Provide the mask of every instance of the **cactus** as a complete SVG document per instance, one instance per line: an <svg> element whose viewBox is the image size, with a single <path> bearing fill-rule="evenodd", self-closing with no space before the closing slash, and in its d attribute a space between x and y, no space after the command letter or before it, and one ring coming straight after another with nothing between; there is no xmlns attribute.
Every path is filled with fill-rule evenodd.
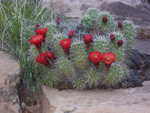
<svg viewBox="0 0 150 113"><path fill-rule="evenodd" d="M93 8L92 8L88 9L88 10L85 15L81 21L81 25L82 23L83 25L87 31L88 28L88 30L91 29L93 29L97 27L98 17L99 19L99 14L97 10Z"/></svg>
<svg viewBox="0 0 150 113"><path fill-rule="evenodd" d="M82 45L80 44L74 44L76 45L72 45L71 54L71 58L74 65L77 69L83 70L87 68L88 66L87 53L85 51L83 43Z"/></svg>
<svg viewBox="0 0 150 113"><path fill-rule="evenodd" d="M123 22L123 34L124 36L127 40L127 46L130 50L132 43L133 45L134 39L134 38L136 35L135 27L132 21L126 20Z"/></svg>
<svg viewBox="0 0 150 113"><path fill-rule="evenodd" d="M110 86L114 86L120 82L117 81L120 81L125 78L128 74L128 71L126 67L122 66L118 65L120 64L115 64L113 65L112 65L111 69L107 72L106 73L105 78L102 83L107 86L110 87Z"/></svg>
<svg viewBox="0 0 150 113"><path fill-rule="evenodd" d="M60 57L57 61L55 65L56 65L57 72L61 74L58 76L64 76L66 78L73 78L71 77L75 74L75 70L71 61L64 57Z"/></svg>
<svg viewBox="0 0 150 113"><path fill-rule="evenodd" d="M111 13L108 12L101 12L99 15L99 24L98 22L100 30L104 32L109 32L114 31L115 27L115 22L113 16L109 14ZM106 23L104 21L103 23L103 18L106 17L108 19Z"/></svg>
<svg viewBox="0 0 150 113"><path fill-rule="evenodd" d="M102 38L104 39L98 39L94 42L93 47L93 49L97 51L106 52L110 51L111 48L110 47L109 40L105 37ZM99 36L99 38L100 38L100 37Z"/></svg>
<svg viewBox="0 0 150 113"><path fill-rule="evenodd" d="M135 35L135 31L133 23L126 21L117 25L112 15L107 12L100 12L95 9L89 9L85 14L79 24L73 23L73 26L83 25L81 29L71 29L73 28L70 24L67 26L68 20L63 22L63 27L62 27L60 22L58 27L57 24L48 25L49 27L50 33L47 33L47 37L45 42L43 42L41 49L39 53L35 53L36 48L30 52L32 59L38 55L36 54L40 54L47 49L56 55L56 59L49 59L53 57L45 54L45 60L50 62L46 64L46 70L43 78L42 83L52 87L58 86L63 83L66 89L70 87L73 88L83 89L88 88L95 88L103 86L103 85L109 87L114 86L120 83L128 74L128 70L124 63L125 61L125 51L131 46L131 42L133 42ZM65 29L69 29L71 31L68 33L74 33L68 35ZM65 26L64 25L68 27L62 30L59 30Z"/></svg>
<svg viewBox="0 0 150 113"><path fill-rule="evenodd" d="M86 72L84 76L87 78L85 80L87 84L88 89L89 88L97 88L101 82L102 77L100 72L98 72L94 69L92 68L90 69Z"/></svg>

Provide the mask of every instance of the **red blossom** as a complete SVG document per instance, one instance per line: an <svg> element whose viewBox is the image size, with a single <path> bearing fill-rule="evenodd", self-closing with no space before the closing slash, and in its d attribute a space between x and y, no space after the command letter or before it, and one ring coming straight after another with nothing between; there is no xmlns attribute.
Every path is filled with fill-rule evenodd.
<svg viewBox="0 0 150 113"><path fill-rule="evenodd" d="M93 51L95 52L90 52L88 56L89 61L93 63L96 67L98 67L100 62L101 62L103 58L103 54L102 53L98 51Z"/></svg>
<svg viewBox="0 0 150 113"><path fill-rule="evenodd" d="M86 49L88 50L90 48L91 44L93 41L93 36L90 34L85 34L83 37L84 42L86 45Z"/></svg>
<svg viewBox="0 0 150 113"><path fill-rule="evenodd" d="M103 16L102 18L102 22L106 24L108 21L108 17L107 16Z"/></svg>
<svg viewBox="0 0 150 113"><path fill-rule="evenodd" d="M35 30L39 28L40 26L40 24L36 24L35 26Z"/></svg>
<svg viewBox="0 0 150 113"><path fill-rule="evenodd" d="M43 35L45 38L47 31L48 33L48 28L40 28L35 30L36 34L41 35Z"/></svg>
<svg viewBox="0 0 150 113"><path fill-rule="evenodd" d="M52 60L56 59L55 54L54 53L50 51L46 51L46 52L41 53L37 56L36 61L36 62L47 66L47 65L51 64L49 62L49 60L54 61Z"/></svg>
<svg viewBox="0 0 150 113"><path fill-rule="evenodd" d="M28 40L29 43L36 46L37 49L40 49L43 41L44 39L43 35L35 35L31 37L32 38Z"/></svg>
<svg viewBox="0 0 150 113"><path fill-rule="evenodd" d="M75 34L75 30L70 30L67 35L68 35L69 38L72 38Z"/></svg>
<svg viewBox="0 0 150 113"><path fill-rule="evenodd" d="M111 52L106 52L108 53L104 53L103 56L103 62L105 63L106 67L110 67L112 63L114 63L116 60L116 55L115 54Z"/></svg>
<svg viewBox="0 0 150 113"><path fill-rule="evenodd" d="M44 52L48 59L51 60L52 60L56 59L56 57L54 53L50 51L45 51L47 52Z"/></svg>
<svg viewBox="0 0 150 113"><path fill-rule="evenodd" d="M71 46L72 40L69 38L65 38L67 39L64 39L60 41L60 45L63 49L66 54L69 54L69 51Z"/></svg>
<svg viewBox="0 0 150 113"><path fill-rule="evenodd" d="M46 66L49 65L49 62L46 54L44 53L40 53L36 58L36 62L40 64L42 64Z"/></svg>
<svg viewBox="0 0 150 113"><path fill-rule="evenodd" d="M116 37L115 34L111 33L110 35L110 39L111 41L115 40Z"/></svg>
<svg viewBox="0 0 150 113"><path fill-rule="evenodd" d="M123 29L123 26L122 22L118 22L118 28Z"/></svg>
<svg viewBox="0 0 150 113"><path fill-rule="evenodd" d="M86 34L83 36L84 42L85 44L89 44L89 43L93 42L93 36L90 34Z"/></svg>
<svg viewBox="0 0 150 113"><path fill-rule="evenodd" d="M117 44L119 47L123 45L123 40L117 40Z"/></svg>

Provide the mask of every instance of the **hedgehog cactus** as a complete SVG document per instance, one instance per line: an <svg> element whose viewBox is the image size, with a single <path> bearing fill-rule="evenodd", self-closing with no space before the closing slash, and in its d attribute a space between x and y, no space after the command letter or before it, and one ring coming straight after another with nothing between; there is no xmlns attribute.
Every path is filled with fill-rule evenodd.
<svg viewBox="0 0 150 113"><path fill-rule="evenodd" d="M37 51L36 55L30 55L36 58L36 65L39 64L39 65L43 64L43 67L49 68L48 72L44 75L47 77L43 77L44 85L47 80L46 84L53 87L58 86L62 83L64 83L72 88L82 88L80 89L89 88L94 88L104 86L110 87L120 83L128 74L128 70L125 64L124 65L125 59L125 52L131 45L135 36L135 31L134 26L131 22L127 21L121 22L115 22L114 17L107 12L100 12L95 9L91 9L87 11L87 12L80 22L76 26L82 25L82 29L74 29L69 25L66 29L72 29L66 32L58 31L61 30L55 26L59 23L56 21L54 28L57 28L54 33L46 28L40 28L40 27L36 29L36 35L32 36L29 42L35 47L39 50L34 49L33 53L31 53L33 49L30 50L30 54L34 54L36 50ZM48 47L48 51L41 48ZM51 32L51 36L47 33ZM68 20L67 23L64 22L67 26ZM58 25L61 27L61 24ZM61 18L61 22L63 21Z"/></svg>
<svg viewBox="0 0 150 113"><path fill-rule="evenodd" d="M127 40L127 47L130 49L133 42L134 42L134 37L136 36L135 33L136 35L135 27L132 21L125 20L123 23L123 34L124 36Z"/></svg>
<svg viewBox="0 0 150 113"><path fill-rule="evenodd" d="M109 32L114 31L115 27L115 24L114 19L112 15L109 14L111 13L105 12L101 12L99 15L99 22L100 20L99 25L99 29L104 32L107 33L105 32Z"/></svg>
<svg viewBox="0 0 150 113"><path fill-rule="evenodd" d="M82 23L84 27L87 31L88 30L90 29L90 30L95 28L96 26L97 28L98 17L99 19L99 14L97 10L93 8L92 8L88 9L88 10L85 15L85 17L84 15L82 20L81 21L81 25Z"/></svg>
<svg viewBox="0 0 150 113"><path fill-rule="evenodd" d="M88 65L87 52L86 53L85 48L83 44L75 44L73 45L72 46L70 51L71 55L72 56L70 56L72 60L75 67L76 68L80 70L82 70L87 69Z"/></svg>

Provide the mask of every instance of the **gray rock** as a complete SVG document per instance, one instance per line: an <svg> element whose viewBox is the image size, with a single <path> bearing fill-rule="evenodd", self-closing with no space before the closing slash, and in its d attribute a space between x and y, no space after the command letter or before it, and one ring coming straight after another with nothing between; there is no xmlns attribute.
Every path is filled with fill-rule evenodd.
<svg viewBox="0 0 150 113"><path fill-rule="evenodd" d="M17 96L17 91L16 87L19 81L20 67L18 63L13 59L12 58L12 57L4 52L0 51L0 79L1 77L0 82L0 113L19 113L20 109L18 95Z"/></svg>
<svg viewBox="0 0 150 113"><path fill-rule="evenodd" d="M150 86L150 82L145 82L144 85L144 87L134 88L125 89L113 90L110 89L106 90L86 90L82 91L76 90L65 90L61 91L54 89L49 88L47 87L43 87L43 90L44 94L48 101L50 105L49 107L54 108L54 111L50 111L47 107L44 108L48 110L43 113L149 113L150 97L150 90L148 90ZM116 107L117 105L117 109Z"/></svg>
<svg viewBox="0 0 150 113"><path fill-rule="evenodd" d="M117 20L124 20L126 19L131 20L133 21L137 28L137 37L144 38L149 38L150 36L150 31L149 33L150 26L149 28L150 24L150 14L149 9L150 11L150 5L148 5L148 3L143 1L143 3L142 1L139 5L135 6L132 6L128 4L122 3L124 2L118 1L120 2L104 3L99 7L99 9L104 10L106 10L110 12L114 15Z"/></svg>
<svg viewBox="0 0 150 113"><path fill-rule="evenodd" d="M134 85L137 86L139 85L139 87L141 83L141 86L145 79L146 80L150 80L150 59L149 61L150 57L150 52L144 53L144 49L142 50L141 48L139 51L139 48L136 48L136 49L128 51L128 55L127 60L126 62L128 66L131 71L130 76L131 77L127 78L129 80L127 80L129 83L132 82L133 87ZM143 45L144 46L147 44ZM145 48L147 51L146 47Z"/></svg>
<svg viewBox="0 0 150 113"><path fill-rule="evenodd" d="M67 16L72 17L81 17L84 12L89 8L100 8L104 6L105 6L104 3L106 4L110 4L118 2L120 2L126 5L128 5L132 7L135 7L140 5L146 2L145 0L145 2L142 0L122 0L124 1L120 0L106 0L108 1L104 0L43 0L43 6L45 7L49 7L49 8L53 7L54 11L58 12L59 13L63 13ZM69 12L68 9L71 9Z"/></svg>
<svg viewBox="0 0 150 113"><path fill-rule="evenodd" d="M55 12L60 13L72 18L81 18L86 10L89 8L96 8L101 10L105 10L110 12L115 16L117 20L121 20L128 19L134 21L135 25L136 23L138 33L138 37L145 38L150 38L150 31L149 33L150 25L150 7L149 0L106 0L67 0L43 0L43 5L44 7L48 7L54 9Z"/></svg>
<svg viewBox="0 0 150 113"><path fill-rule="evenodd" d="M146 25L150 25L149 20L150 22L150 17L149 19L150 15L149 17L150 11L149 13L150 6L147 6L143 4L139 5L135 7L125 4L121 2L114 2L109 4L105 3L100 6L100 9L109 11L110 12L115 15L119 18L124 19L130 19L134 21L135 23L135 24L144 26L144 25L148 26ZM120 9L122 10L119 10Z"/></svg>

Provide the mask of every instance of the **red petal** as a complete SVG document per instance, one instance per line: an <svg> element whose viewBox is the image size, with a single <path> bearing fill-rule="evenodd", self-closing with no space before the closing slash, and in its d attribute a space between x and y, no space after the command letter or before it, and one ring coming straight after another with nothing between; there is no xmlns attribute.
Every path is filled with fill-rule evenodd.
<svg viewBox="0 0 150 113"><path fill-rule="evenodd" d="M40 46L41 48L42 42L44 38L42 35L34 35L36 36L32 36L31 39L28 40L29 43L35 45L39 50Z"/></svg>
<svg viewBox="0 0 150 113"><path fill-rule="evenodd" d="M111 52L106 52L108 53L104 53L103 58L103 62L106 64L110 64L110 65L114 62L116 61L116 55L115 54Z"/></svg>
<svg viewBox="0 0 150 113"><path fill-rule="evenodd" d="M35 29L36 34L41 35L46 35L47 31L48 33L48 28L40 28L36 30Z"/></svg>
<svg viewBox="0 0 150 113"><path fill-rule="evenodd" d="M44 65L49 65L49 63L47 57L46 58L45 53L42 53L38 55L36 59L36 62Z"/></svg>
<svg viewBox="0 0 150 113"><path fill-rule="evenodd" d="M93 42L93 36L90 34L85 34L83 37L84 42L85 44L89 44L89 43Z"/></svg>

